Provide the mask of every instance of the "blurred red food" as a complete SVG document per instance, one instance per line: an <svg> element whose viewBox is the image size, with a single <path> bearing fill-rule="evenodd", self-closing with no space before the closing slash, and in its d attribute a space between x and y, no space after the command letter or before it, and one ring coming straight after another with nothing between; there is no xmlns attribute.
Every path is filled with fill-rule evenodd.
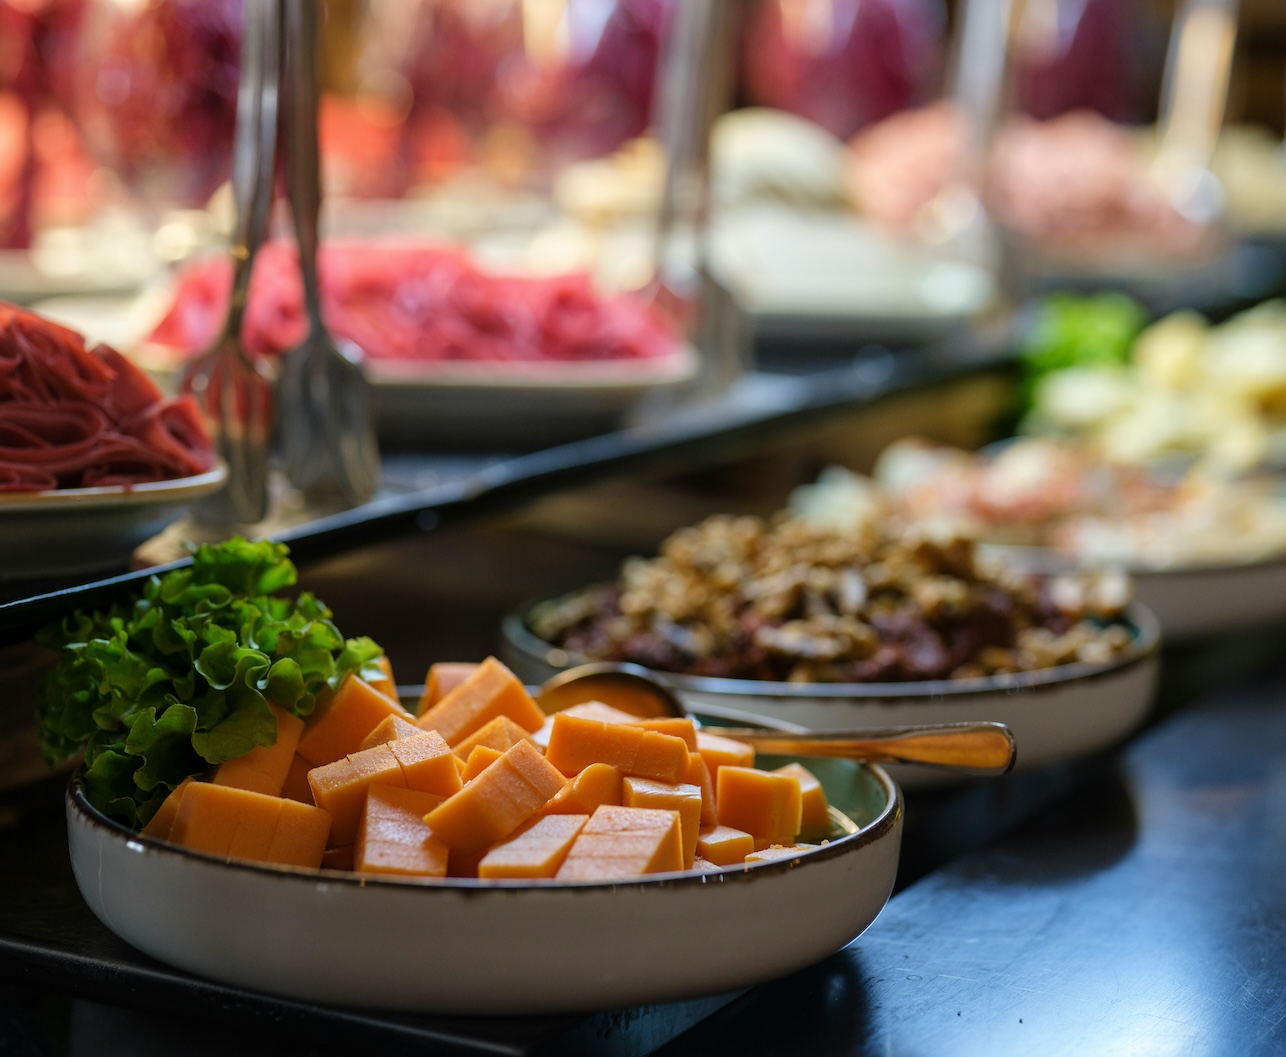
<svg viewBox="0 0 1286 1057"><path fill-rule="evenodd" d="M908 107L925 104L940 87L945 14L941 3L933 0L765 0L753 8L745 35L742 63L745 89L752 102L790 111L812 120L842 138Z"/></svg>
<svg viewBox="0 0 1286 1057"><path fill-rule="evenodd" d="M1146 40L1144 21L1138 0L1057 0L1051 5L1027 6L1014 48L1016 90L1021 110L1037 120L1048 120L1076 110L1090 109L1116 122L1140 122L1147 114L1146 97L1157 93L1146 84L1152 73L1147 50L1139 45Z"/></svg>
<svg viewBox="0 0 1286 1057"><path fill-rule="evenodd" d="M484 158L498 168L503 157L521 176L544 175L563 162L607 153L648 129L657 70L675 0L568 0L556 21L542 16L541 5L527 5L511 0L408 0L372 11L366 23L362 64L368 84L377 92L395 83L405 88L408 106L404 129L405 160L423 179L443 179L458 165Z"/></svg>
<svg viewBox="0 0 1286 1057"><path fill-rule="evenodd" d="M478 269L461 250L371 243L326 244L318 257L324 317L332 332L355 343L374 361L559 361L636 359L663 356L675 350L676 334L642 301L629 295L600 296L583 273L546 277L495 276ZM294 247L270 242L257 256L243 335L252 354L278 355L302 341L306 327ZM154 343L194 352L212 342L223 320L231 279L231 264L223 257L192 263L179 274L173 306L149 338Z"/></svg>
<svg viewBox="0 0 1286 1057"><path fill-rule="evenodd" d="M186 205L201 205L228 175L234 131L243 19L241 0L149 0L140 6L104 4L91 8L83 22L69 106L94 152L140 194Z"/></svg>
<svg viewBox="0 0 1286 1057"><path fill-rule="evenodd" d="M0 492L26 491L133 484L188 476L210 470L214 460L213 447L201 421L199 411L190 398L166 399L146 374L106 345L87 350L81 335L17 307L0 302Z"/></svg>

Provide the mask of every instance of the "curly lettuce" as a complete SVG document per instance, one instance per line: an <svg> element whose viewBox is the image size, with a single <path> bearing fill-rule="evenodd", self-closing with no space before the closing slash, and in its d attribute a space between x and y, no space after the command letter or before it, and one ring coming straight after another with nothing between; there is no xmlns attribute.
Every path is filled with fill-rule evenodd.
<svg viewBox="0 0 1286 1057"><path fill-rule="evenodd" d="M278 594L296 583L296 570L284 544L238 538L193 548L192 565L148 578L139 596L102 611L78 611L38 632L37 640L58 652L58 662L38 687L37 704L41 748L51 765L83 753L86 796L97 809L135 826L145 825L171 790L187 777L276 741L276 721L268 702L304 718L311 714L320 699L351 673L377 679L382 648L368 638L345 639L330 618L332 612L308 592L291 597Z"/></svg>

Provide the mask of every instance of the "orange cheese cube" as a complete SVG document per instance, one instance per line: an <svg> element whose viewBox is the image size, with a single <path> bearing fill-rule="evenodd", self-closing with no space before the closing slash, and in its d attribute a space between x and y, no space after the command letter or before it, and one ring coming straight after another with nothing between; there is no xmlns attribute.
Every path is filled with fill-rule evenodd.
<svg viewBox="0 0 1286 1057"><path fill-rule="evenodd" d="M176 843L200 852L226 857L240 823L242 798L255 798L263 795L201 782L192 782L185 791L172 824L169 839ZM272 822L275 827L275 813Z"/></svg>
<svg viewBox="0 0 1286 1057"><path fill-rule="evenodd" d="M451 848L453 856L468 857L505 838L541 808L565 783L563 775L545 760L530 742L521 741L483 771L462 789L424 817L435 836Z"/></svg>
<svg viewBox="0 0 1286 1057"><path fill-rule="evenodd" d="M377 783L370 786L354 852L354 870L361 872L442 877L447 874L448 847L433 836L422 817L442 802L442 797L418 790L386 786Z"/></svg>
<svg viewBox="0 0 1286 1057"><path fill-rule="evenodd" d="M411 737L425 733L412 720L409 715L398 715L392 714L385 717L361 742L357 751L366 749L402 738Z"/></svg>
<svg viewBox="0 0 1286 1057"><path fill-rule="evenodd" d="M192 782L185 791L170 831L170 840L194 850L225 857L233 855L233 846L243 858L246 850L262 846L262 855L267 851L280 814L281 798L204 782Z"/></svg>
<svg viewBox="0 0 1286 1057"><path fill-rule="evenodd" d="M752 852L746 856L745 863L749 865L795 858L804 853L816 849L820 845L808 844L774 845Z"/></svg>
<svg viewBox="0 0 1286 1057"><path fill-rule="evenodd" d="M752 746L702 731L697 733L697 750L705 761L712 779L717 787L718 770L723 766L754 767L755 754Z"/></svg>
<svg viewBox="0 0 1286 1057"><path fill-rule="evenodd" d="M621 804L627 807L664 809L678 811L680 818L684 868L690 868L696 853L702 806L701 790L697 785L667 783L645 778L627 777L623 779Z"/></svg>
<svg viewBox="0 0 1286 1057"><path fill-rule="evenodd" d="M636 721L636 716L598 701L590 701L576 704L547 717L540 729L531 735L533 742L543 749L547 747L555 715L567 715L609 723L632 723Z"/></svg>
<svg viewBox="0 0 1286 1057"><path fill-rule="evenodd" d="M742 863L747 856L755 851L754 839L749 833L726 826L711 826L700 829L697 847L697 852L699 856L720 867Z"/></svg>
<svg viewBox="0 0 1286 1057"><path fill-rule="evenodd" d="M807 838L818 839L828 836L832 829L827 800L824 790L819 780L804 766L795 761L774 770L772 773L792 776L799 781L801 793L801 823L799 833Z"/></svg>
<svg viewBox="0 0 1286 1057"><path fill-rule="evenodd" d="M170 833L186 788L195 780L191 777L186 777L170 793L141 831L144 836L153 837L164 840L170 839Z"/></svg>
<svg viewBox="0 0 1286 1057"><path fill-rule="evenodd" d="M450 745L455 746L497 716L505 715L526 731L538 731L545 721L545 716L518 679L497 659L489 656L468 678L419 717L416 722L423 729L437 729Z"/></svg>
<svg viewBox="0 0 1286 1057"><path fill-rule="evenodd" d="M322 864L332 821L328 812L314 806L283 798L277 825L267 856L267 861L278 864L298 867L317 868Z"/></svg>
<svg viewBox="0 0 1286 1057"><path fill-rule="evenodd" d="M331 763L359 750L366 737L388 716L406 717L406 713L396 701L380 693L355 675L349 675L334 694L308 721L296 750L316 767Z"/></svg>
<svg viewBox="0 0 1286 1057"><path fill-rule="evenodd" d="M521 740L530 740L530 734L507 716L502 715L493 718L472 734L455 744L454 749L458 755L467 760L474 747L482 745L504 752Z"/></svg>
<svg viewBox="0 0 1286 1057"><path fill-rule="evenodd" d="M679 783L688 770L688 749L682 739L624 724L610 724L563 713L556 714L545 758L569 778L595 762L609 763L619 768L623 774L654 778L658 780Z"/></svg>
<svg viewBox="0 0 1286 1057"><path fill-rule="evenodd" d="M211 783L193 782L185 792L171 830L172 841L196 850L224 857L238 857L279 864L316 867L320 864L331 822L330 816L322 810L278 797Z"/></svg>
<svg viewBox="0 0 1286 1057"><path fill-rule="evenodd" d="M684 740L691 752L697 751L697 731L694 721L689 718L668 717L655 719L632 720L631 725L681 738Z"/></svg>
<svg viewBox="0 0 1286 1057"><path fill-rule="evenodd" d="M280 796L296 752L296 747L305 725L302 719L270 703L269 707L276 719L277 733L275 744L268 746L258 746L243 755L217 765L211 778L213 783L262 793L273 796Z"/></svg>
<svg viewBox="0 0 1286 1057"><path fill-rule="evenodd" d="M313 804L312 792L308 782L308 773L312 766L306 759L296 753L291 762L281 793L284 798L307 804Z"/></svg>
<svg viewBox="0 0 1286 1057"><path fill-rule="evenodd" d="M308 777L315 804L332 814L331 846L354 844L369 786L376 783L405 787L406 781L400 764L387 744L364 750L310 771Z"/></svg>
<svg viewBox="0 0 1286 1057"><path fill-rule="evenodd" d="M281 816L282 805L286 803L285 799L267 794L255 794L266 796L266 801L257 803L251 811L239 806L245 817L239 819L237 828L227 850L228 857L267 862L272 860L269 855Z"/></svg>
<svg viewBox="0 0 1286 1057"><path fill-rule="evenodd" d="M491 748L485 745L478 745L470 753L461 776L463 782L470 781L483 771L488 766L504 755L503 751Z"/></svg>
<svg viewBox="0 0 1286 1057"><path fill-rule="evenodd" d="M788 845L793 843L801 824L802 808L799 781L794 776L777 774L746 767L724 766L719 769L716 779L719 824L749 832L754 837L757 849L774 844Z"/></svg>
<svg viewBox="0 0 1286 1057"><path fill-rule="evenodd" d="M394 678L391 662L386 654L382 654L374 662L383 673L383 677L370 679L369 682L373 689L396 701L398 697L396 682Z"/></svg>
<svg viewBox="0 0 1286 1057"><path fill-rule="evenodd" d="M698 855L695 860L691 869L700 872L708 872L717 871L722 868L717 864L705 859Z"/></svg>
<svg viewBox="0 0 1286 1057"><path fill-rule="evenodd" d="M605 805L617 806L621 805L622 777L620 771L610 764L596 763L588 766L573 778L540 809L540 814L581 814L592 815L598 807Z"/></svg>
<svg viewBox="0 0 1286 1057"><path fill-rule="evenodd" d="M697 752L690 752L688 769L683 782L699 786L702 796L701 825L706 826L716 825L718 820L714 784L704 758Z"/></svg>
<svg viewBox="0 0 1286 1057"><path fill-rule="evenodd" d="M447 797L461 789L461 774L456 764L456 758L451 749L436 731L420 731L417 736L387 742L387 747L402 768L404 782L393 785L403 784L408 788Z"/></svg>
<svg viewBox="0 0 1286 1057"><path fill-rule="evenodd" d="M519 830L515 836L491 849L480 861L476 875L481 878L552 878L562 864L569 849L589 819L588 815L546 815Z"/></svg>
<svg viewBox="0 0 1286 1057"><path fill-rule="evenodd" d="M417 716L422 716L430 709L477 671L479 664L471 662L439 662L430 666L416 711Z"/></svg>
<svg viewBox="0 0 1286 1057"><path fill-rule="evenodd" d="M656 809L603 806L597 809L576 839L555 876L563 880L602 880L626 878L681 869L683 861L681 824L678 812Z"/></svg>

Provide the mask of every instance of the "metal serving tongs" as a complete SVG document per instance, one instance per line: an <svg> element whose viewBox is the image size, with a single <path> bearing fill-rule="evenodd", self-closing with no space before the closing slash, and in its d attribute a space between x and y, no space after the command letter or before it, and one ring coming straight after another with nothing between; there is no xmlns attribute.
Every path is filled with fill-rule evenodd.
<svg viewBox="0 0 1286 1057"><path fill-rule="evenodd" d="M760 752L838 758L877 763L911 764L948 768L978 776L998 776L1010 772L1017 758L1013 734L1004 724L989 722L962 722L846 731L791 732L761 728L714 727L719 736L748 744ZM548 715L587 701L599 701L643 718L690 718L678 695L646 669L630 663L590 662L565 670L545 681L536 693L536 701Z"/></svg>
<svg viewBox="0 0 1286 1057"><path fill-rule="evenodd" d="M652 276L642 295L681 324L703 356L698 388L704 395L716 395L728 387L746 366L746 343L735 303L711 272L709 143L714 120L728 108L732 92L732 59L736 25L736 0L696 0L678 5L663 57L655 101L656 133L666 158L666 173L653 231Z"/></svg>
<svg viewBox="0 0 1286 1057"><path fill-rule="evenodd" d="M999 121L1006 82L1008 42L1014 19L1015 0L966 0L961 6L948 92L963 127L962 151L940 191L922 208L917 219L917 231L928 244L972 258L985 250L990 229L982 203L982 188L987 155Z"/></svg>
<svg viewBox="0 0 1286 1057"><path fill-rule="evenodd" d="M180 387L195 398L214 427L219 453L228 466L227 486L197 507L196 515L206 521L252 524L263 519L268 509L268 453L273 417L273 379L265 364L248 356L241 335L253 262L265 233L271 200L278 116L278 91L280 67L280 25L279 0L247 0L242 50L232 174L236 221L231 247L233 278L229 304L222 330L212 346L187 366Z"/></svg>
<svg viewBox="0 0 1286 1057"><path fill-rule="evenodd" d="M1222 208L1222 190L1208 167L1224 117L1237 27L1237 0L1185 0L1176 15L1163 84L1156 151L1150 177L1178 213L1198 223L1209 223L1217 218Z"/></svg>
<svg viewBox="0 0 1286 1057"><path fill-rule="evenodd" d="M362 351L350 342L337 344L323 323L317 271L318 225L321 198L317 123L318 89L316 68L318 0L285 0L287 37L286 66L288 77L286 141L287 190L291 205L309 330L303 342L285 355L279 387L281 456L288 478L307 498L321 501L338 500L352 507L370 500L379 484L380 465L368 384L361 365Z"/></svg>

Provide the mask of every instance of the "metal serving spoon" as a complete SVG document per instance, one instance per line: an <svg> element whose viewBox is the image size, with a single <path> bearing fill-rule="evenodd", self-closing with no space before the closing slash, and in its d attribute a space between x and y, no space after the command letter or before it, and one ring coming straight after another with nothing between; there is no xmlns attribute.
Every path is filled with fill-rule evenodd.
<svg viewBox="0 0 1286 1057"><path fill-rule="evenodd" d="M718 736L748 744L765 753L842 758L866 762L931 765L966 770L979 775L1003 775L1012 769L1017 755L1013 734L1003 723L977 722L865 729L857 731L827 731L798 734L762 728L716 728ZM674 692L655 680L644 667L626 663L598 662L573 667L550 678L540 687L535 699L544 711L551 714L588 701L598 701L645 718L689 717L688 711Z"/></svg>
<svg viewBox="0 0 1286 1057"><path fill-rule="evenodd" d="M350 342L336 343L323 323L316 263L321 193L317 121L318 99L316 60L319 15L316 0L286 0L288 111L286 169L309 331L301 344L284 356L279 387L281 456L290 481L309 499L338 499L351 506L369 501L379 484L380 466L369 387L361 365L362 351Z"/></svg>
<svg viewBox="0 0 1286 1057"><path fill-rule="evenodd" d="M232 241L233 282L223 329L211 348L189 364L181 382L181 390L192 394L213 426L219 453L228 466L228 485L199 505L196 514L204 520L250 524L263 520L268 508L268 447L272 429L273 385L271 373L261 360L251 359L243 345L241 332L254 258L265 234L271 198L278 111L279 49L280 18L277 0L255 0L247 4L238 93L232 183L236 209L236 225Z"/></svg>

